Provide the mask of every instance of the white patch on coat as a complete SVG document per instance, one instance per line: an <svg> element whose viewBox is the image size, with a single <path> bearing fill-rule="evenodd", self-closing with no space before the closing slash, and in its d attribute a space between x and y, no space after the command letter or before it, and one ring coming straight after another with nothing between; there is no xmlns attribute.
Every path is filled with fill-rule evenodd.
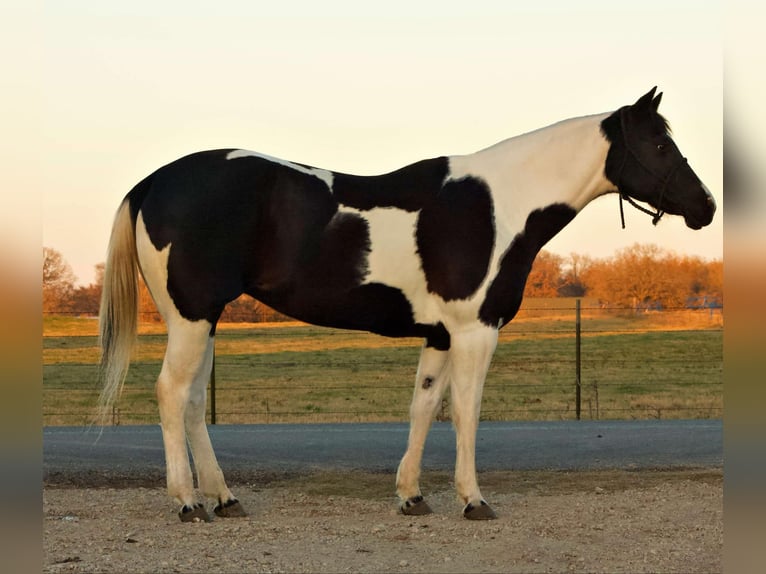
<svg viewBox="0 0 766 574"><path fill-rule="evenodd" d="M477 176L487 182L491 190L499 235L512 238L523 229L527 216L534 210L544 208L554 203L566 203L578 212L589 202L612 188L604 173L604 164L610 144L601 131L601 123L609 113L566 120L535 131L508 139L471 155L449 157L451 180L469 176Z"/></svg>
<svg viewBox="0 0 766 574"><path fill-rule="evenodd" d="M419 212L410 212L396 208L374 208L370 210L360 210L346 206L340 206L338 214L349 213L362 218L367 222L371 249L368 259L368 272L364 279L364 284L379 283L401 290L411 304L415 321L424 324L436 324L439 320L438 298L427 291L426 281L416 243L416 229Z"/></svg>
<svg viewBox="0 0 766 574"><path fill-rule="evenodd" d="M325 182L328 188L332 189L333 179L333 172L318 168L307 167L285 160L256 152L247 150L240 149L232 151L227 154L226 159L230 160L249 157L255 157L267 160L292 169L305 174L314 176Z"/></svg>

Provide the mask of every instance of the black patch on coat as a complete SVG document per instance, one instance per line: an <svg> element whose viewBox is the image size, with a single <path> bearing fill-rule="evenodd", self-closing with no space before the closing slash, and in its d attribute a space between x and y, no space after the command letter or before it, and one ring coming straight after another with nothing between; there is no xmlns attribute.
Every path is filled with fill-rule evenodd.
<svg viewBox="0 0 766 574"><path fill-rule="evenodd" d="M524 230L516 235L501 261L500 268L489 288L485 299L479 311L479 319L488 326L496 327L505 325L516 315L522 300L525 285L535 257L541 248L573 219L577 212L570 206L565 204L554 204L545 208L534 210L527 218Z"/></svg>
<svg viewBox="0 0 766 574"><path fill-rule="evenodd" d="M215 324L225 305L250 288L284 288L296 280L297 273L308 265L317 255L324 229L337 210L337 204L324 181L316 177L259 157L246 157L229 160L224 159L231 150L215 150L186 156L158 170L130 193L132 212L140 209L152 243L159 251L171 243L167 289L182 316L190 320L205 319ZM351 256L337 262L336 271L341 277L358 276L364 271L350 268L358 265L363 258Z"/></svg>
<svg viewBox="0 0 766 574"><path fill-rule="evenodd" d="M605 163L604 174L611 183L615 184L615 189L619 182L620 172L624 164L627 151L620 119L620 114L624 112L622 107L602 121L600 125L601 131L610 144Z"/></svg>
<svg viewBox="0 0 766 574"><path fill-rule="evenodd" d="M474 293L486 276L494 244L495 236L493 206L489 188L484 181L474 176L446 182L433 201L424 206L419 215L416 234L417 246L429 292L437 294L447 301L467 298Z"/></svg>
<svg viewBox="0 0 766 574"><path fill-rule="evenodd" d="M441 323L434 325L415 323L410 303L399 289L379 283L364 284L350 289L327 289L323 286L304 282L289 290L279 292L253 293L254 296L268 305L299 320L318 325L344 329L363 330L390 337L413 337L426 338L428 345L446 351L449 347L449 335Z"/></svg>
<svg viewBox="0 0 766 574"><path fill-rule="evenodd" d="M449 168L448 158L441 157L420 161L387 174L363 177L343 174L333 174L333 194L341 204L361 210L392 207L411 212L419 210L434 198L441 188L448 174Z"/></svg>
<svg viewBox="0 0 766 574"><path fill-rule="evenodd" d="M314 289L340 291L361 284L368 270L367 259L371 250L368 223L364 218L352 213L337 212L327 224L316 243L307 254L306 264L297 273L297 282L312 285Z"/></svg>

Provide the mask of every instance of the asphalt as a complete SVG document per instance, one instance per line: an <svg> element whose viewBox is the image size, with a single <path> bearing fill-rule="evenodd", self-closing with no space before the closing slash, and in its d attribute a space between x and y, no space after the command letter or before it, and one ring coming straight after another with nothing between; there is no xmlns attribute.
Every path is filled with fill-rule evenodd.
<svg viewBox="0 0 766 574"><path fill-rule="evenodd" d="M669 469L723 467L723 426L721 420L643 420L636 421L485 422L481 423L477 437L477 466L479 471L524 470ZM393 472L406 448L408 428L407 424L379 424L329 424L211 425L209 431L220 465L227 476L247 477L251 474L291 474L318 471L360 470L374 472ZM164 458L160 426L153 425L106 427L47 427L43 429L43 479L50 483L112 484L121 480L135 483L152 482L164 476ZM449 423L434 423L426 444L423 461L423 470L451 470L454 464L455 450L454 431Z"/></svg>

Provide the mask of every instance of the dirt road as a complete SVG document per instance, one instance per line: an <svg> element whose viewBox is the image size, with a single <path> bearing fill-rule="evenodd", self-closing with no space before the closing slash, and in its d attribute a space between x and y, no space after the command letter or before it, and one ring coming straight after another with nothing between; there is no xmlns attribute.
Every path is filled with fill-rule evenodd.
<svg viewBox="0 0 766 574"><path fill-rule="evenodd" d="M423 518L397 515L391 474L325 472L302 477L240 477L234 491L250 514L246 519L216 519L212 523L182 524L175 515L175 507L159 484L114 486L109 488L75 487L76 477L66 486L47 484L43 492L44 572L539 572L714 572L722 570L723 515L723 477L720 469L660 471L494 472L481 474L482 491L500 515L498 521L476 522L462 520L448 473L426 472L422 485L435 514Z"/></svg>

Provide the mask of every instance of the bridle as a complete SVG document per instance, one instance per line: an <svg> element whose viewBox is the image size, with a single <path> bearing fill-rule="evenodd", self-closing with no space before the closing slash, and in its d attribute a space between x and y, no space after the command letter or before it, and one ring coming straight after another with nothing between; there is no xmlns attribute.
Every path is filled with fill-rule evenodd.
<svg viewBox="0 0 766 574"><path fill-rule="evenodd" d="M617 179L620 213L622 228L625 229L625 222L623 204L623 199L640 211L652 216L652 222L655 227L665 213L662 209L662 203L666 190L669 186L671 180L675 174L681 167L687 163L687 159L684 157L671 168L665 178L659 175L651 168L644 163L632 147L628 141L625 117L627 109L623 109L620 113L620 120L622 133L626 151L619 169ZM654 212L640 205L632 198L623 192L621 184L623 170L629 156L633 156L637 163L642 167L654 178L660 182L662 186L660 192L656 210Z"/></svg>

